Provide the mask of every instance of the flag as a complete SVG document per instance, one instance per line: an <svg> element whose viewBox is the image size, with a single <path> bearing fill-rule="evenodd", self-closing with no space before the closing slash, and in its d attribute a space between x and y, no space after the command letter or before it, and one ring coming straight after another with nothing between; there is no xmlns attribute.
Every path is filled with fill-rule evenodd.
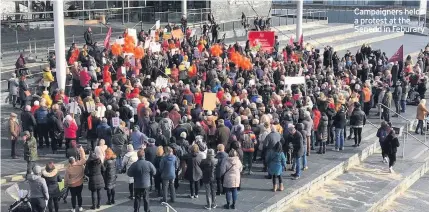
<svg viewBox="0 0 429 212"><path fill-rule="evenodd" d="M389 57L391 58L387 61L390 62L403 61L403 45L401 45L401 46L392 57Z"/></svg>
<svg viewBox="0 0 429 212"><path fill-rule="evenodd" d="M301 34L299 39L298 44L300 47L301 48L303 48L303 34Z"/></svg>
<svg viewBox="0 0 429 212"><path fill-rule="evenodd" d="M107 50L109 48L110 42L110 36L111 38L112 30L110 26L109 28L104 41L104 46Z"/></svg>
<svg viewBox="0 0 429 212"><path fill-rule="evenodd" d="M289 45L294 46L294 40L293 36L291 36L289 41Z"/></svg>

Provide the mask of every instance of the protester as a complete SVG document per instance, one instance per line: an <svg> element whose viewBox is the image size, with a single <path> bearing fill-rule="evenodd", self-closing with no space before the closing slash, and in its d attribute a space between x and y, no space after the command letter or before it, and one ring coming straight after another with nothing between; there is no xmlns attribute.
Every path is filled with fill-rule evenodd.
<svg viewBox="0 0 429 212"><path fill-rule="evenodd" d="M190 193L189 197L193 199L198 198L199 188L200 183L199 182L202 178L203 174L200 166L202 159L201 155L199 153L199 149L198 145L195 144L190 147L190 152L188 156L187 154L186 160L186 164L187 166L185 174L185 179L189 181L190 185Z"/></svg>
<svg viewBox="0 0 429 212"><path fill-rule="evenodd" d="M95 153L91 153L89 156L85 166L85 175L89 178L88 183L88 188L91 192L92 206L89 208L93 210L96 209L100 209L101 197L100 191L104 186L104 182L102 173L105 172L105 168L103 163L99 156ZM103 156L103 160L104 162L104 158Z"/></svg>
<svg viewBox="0 0 429 212"><path fill-rule="evenodd" d="M159 166L159 170L161 174L162 185L163 195L162 200L163 202L167 202L167 195L169 192L170 196L171 203L174 203L176 198L176 194L175 190L174 181L177 177L176 170L180 169L179 168L179 161L175 155L172 153L174 153L172 148L170 147L166 147L166 152L165 156L161 159Z"/></svg>
<svg viewBox="0 0 429 212"><path fill-rule="evenodd" d="M60 192L58 183L62 181L62 178L55 167L54 163L52 162L48 162L50 163L46 164L45 170L42 171L42 176L45 180L48 188L49 197L48 204L48 208L49 212L52 212L54 208L56 212L58 212L59 208L58 204L59 200Z"/></svg>
<svg viewBox="0 0 429 212"><path fill-rule="evenodd" d="M200 165L203 173L202 181L205 185L206 193L206 199L207 205L204 207L209 210L211 209L215 209L217 207L216 202L215 184L216 180L216 172L218 161L219 160L215 158L215 153L213 149L209 149L207 152L207 158L203 160L202 160Z"/></svg>
<svg viewBox="0 0 429 212"><path fill-rule="evenodd" d="M32 168L33 173L26 176L30 188L29 191L31 195L29 201L31 203L32 211L37 212L45 212L46 202L50 199L48 187L45 179L41 177L42 173L42 169L40 166L36 165Z"/></svg>
<svg viewBox="0 0 429 212"><path fill-rule="evenodd" d="M422 99L418 105L417 109L416 118L418 121L418 123L415 130L415 133L418 134L419 128L421 131L421 135L423 135L424 121L428 114L429 114L429 110L426 109L426 100L424 99Z"/></svg>
<svg viewBox="0 0 429 212"><path fill-rule="evenodd" d="M105 171L104 169L103 177L105 185L105 189L107 192L107 205L111 205L115 204L115 195L116 177L117 179L116 173L117 169L116 168L116 156L112 149L108 148L107 148L105 152L105 158L104 165Z"/></svg>
<svg viewBox="0 0 429 212"><path fill-rule="evenodd" d="M78 208L79 212L83 211L82 205L83 203L82 198L82 194L84 175L85 166L86 162L86 158L84 150L81 146L79 149L80 156L80 160L76 160L76 158L72 157L69 158L69 165L66 169L65 178L64 177L65 181L64 184L69 188L71 195L72 207L72 211L76 211L76 200L77 198Z"/></svg>
<svg viewBox="0 0 429 212"><path fill-rule="evenodd" d="M393 167L396 161L396 158L397 148L400 146L399 141L395 134L395 132L394 130L390 130L389 134L386 137L383 143L384 152L386 153L389 159L389 169L390 173L393 173L394 172Z"/></svg>
<svg viewBox="0 0 429 212"><path fill-rule="evenodd" d="M226 194L226 199L227 203L224 206L225 209L236 209L236 203L238 196L238 192L237 190L239 186L240 188L240 182L241 178L240 174L243 168L242 164L238 157L238 154L236 150L232 149L229 153L229 157L225 160L225 162L221 164L220 171L221 175L225 176L224 177L224 181L223 185L226 190L225 192Z"/></svg>
<svg viewBox="0 0 429 212"><path fill-rule="evenodd" d="M24 159L27 163L27 175L31 174L31 172L36 165L36 162L38 159L37 143L35 138L27 131L25 131L24 130L22 139L24 142Z"/></svg>
<svg viewBox="0 0 429 212"><path fill-rule="evenodd" d="M137 152L135 152L133 146L130 144L128 144L127 147L127 152L124 156L121 167L122 167L121 172L122 173L126 173L133 163L137 161L137 159L138 161ZM128 177L128 184L129 192L130 194L129 199L133 199L134 197L134 178L132 177Z"/></svg>
<svg viewBox="0 0 429 212"><path fill-rule="evenodd" d="M154 183L155 185L155 190L156 190L159 197L163 196L162 195L161 188L162 181L161 178L160 163L162 159L164 156L164 149L162 146L158 146L156 149L156 156L154 159L153 164L157 171L155 176L153 176ZM145 149L148 150L148 148ZM146 155L147 157L147 152Z"/></svg>
<svg viewBox="0 0 429 212"><path fill-rule="evenodd" d="M274 147L268 152L266 162L267 160L269 174L272 175L273 187L273 191L276 192L278 188L280 191L284 191L284 186L282 180L282 173L286 168L286 160L285 155L283 151L281 143L276 143ZM276 183L276 179L278 179L278 184Z"/></svg>
<svg viewBox="0 0 429 212"><path fill-rule="evenodd" d="M383 163L387 163L387 155L385 146L385 142L384 142L386 138L389 134L392 129L390 127L384 120L381 124L380 128L377 130L377 134L376 135L379 139L379 143L382 151L381 154L383 159Z"/></svg>
<svg viewBox="0 0 429 212"><path fill-rule="evenodd" d="M355 142L354 147L359 147L362 139L362 129L366 122L366 117L365 113L361 110L361 106L360 103L355 102L354 109L351 115L350 120L350 125L353 127L354 141Z"/></svg>
<svg viewBox="0 0 429 212"><path fill-rule="evenodd" d="M9 127L8 131L10 135L11 145L11 155L12 159L17 159L16 152L16 144L17 144L20 132L20 128L21 128L17 118L17 114L13 113L11 113L10 116L8 123ZM28 132L30 131L25 131ZM34 118L33 119L34 121Z"/></svg>

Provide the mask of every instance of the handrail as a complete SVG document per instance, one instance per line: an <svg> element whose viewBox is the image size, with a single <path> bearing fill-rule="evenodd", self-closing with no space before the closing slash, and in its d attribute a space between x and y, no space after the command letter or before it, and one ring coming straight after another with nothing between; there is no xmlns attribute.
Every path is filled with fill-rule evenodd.
<svg viewBox="0 0 429 212"><path fill-rule="evenodd" d="M167 212L169 212L169 209L174 210L172 211L177 212L173 207L166 202L162 202L161 205L165 206L167 210Z"/></svg>
<svg viewBox="0 0 429 212"><path fill-rule="evenodd" d="M429 145L422 141L420 139L408 132L405 132L405 133L418 141L422 144L429 148Z"/></svg>
<svg viewBox="0 0 429 212"><path fill-rule="evenodd" d="M395 111L391 109L385 105L381 103L378 103L378 105L382 106L382 107L387 109L400 117L405 120L409 122L410 122L412 121L408 119L401 115ZM380 114L382 114L381 112Z"/></svg>
<svg viewBox="0 0 429 212"><path fill-rule="evenodd" d="M378 126L371 122L367 120L366 119L366 123L368 123L374 127L378 129L381 127L379 126Z"/></svg>

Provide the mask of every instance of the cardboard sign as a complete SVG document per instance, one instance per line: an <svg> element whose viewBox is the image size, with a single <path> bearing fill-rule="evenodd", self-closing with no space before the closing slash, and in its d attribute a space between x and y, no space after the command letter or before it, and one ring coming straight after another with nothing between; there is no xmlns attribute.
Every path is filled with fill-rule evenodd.
<svg viewBox="0 0 429 212"><path fill-rule="evenodd" d="M151 30L150 35L151 38L155 38L156 34L156 31L155 30Z"/></svg>
<svg viewBox="0 0 429 212"><path fill-rule="evenodd" d="M170 68L166 68L165 71L166 76L167 75L171 75L171 69Z"/></svg>
<svg viewBox="0 0 429 212"><path fill-rule="evenodd" d="M122 38L121 39L117 39L116 38L115 43L122 45L124 45L124 39Z"/></svg>
<svg viewBox="0 0 429 212"><path fill-rule="evenodd" d="M216 102L217 96L216 98L216 93L212 93L204 92L203 104L203 108L204 110L208 110L213 111L216 107Z"/></svg>
<svg viewBox="0 0 429 212"><path fill-rule="evenodd" d="M120 125L120 121L119 117L113 117L112 120L112 126L115 127L119 127Z"/></svg>
<svg viewBox="0 0 429 212"><path fill-rule="evenodd" d="M175 29L177 30L173 30L171 33L173 38L183 39L184 36L182 30L180 29Z"/></svg>
<svg viewBox="0 0 429 212"><path fill-rule="evenodd" d="M91 113L95 111L95 103L94 101L90 101L85 103L86 104L86 108L88 113Z"/></svg>
<svg viewBox="0 0 429 212"><path fill-rule="evenodd" d="M160 20L157 20L155 24L155 28L157 31L160 27Z"/></svg>
<svg viewBox="0 0 429 212"><path fill-rule="evenodd" d="M249 44L250 42L250 47L252 51L258 51L262 49L264 51L270 53L272 53L275 42L275 35L274 31L249 31L248 36Z"/></svg>
<svg viewBox="0 0 429 212"><path fill-rule="evenodd" d="M161 44L155 42L151 42L150 45L150 47L149 47L152 53L153 52L160 52L161 50Z"/></svg>
<svg viewBox="0 0 429 212"><path fill-rule="evenodd" d="M71 102L69 105L69 113L74 114L78 114L78 111L79 107L77 102Z"/></svg>
<svg viewBox="0 0 429 212"><path fill-rule="evenodd" d="M291 85L296 84L294 85L304 84L306 83L305 78L306 77L301 76L299 77L286 77L285 80L285 85Z"/></svg>
<svg viewBox="0 0 429 212"><path fill-rule="evenodd" d="M130 28L128 28L128 35L132 37L133 37L133 38L135 42L136 47L138 43L137 35L137 33L136 29Z"/></svg>
<svg viewBox="0 0 429 212"><path fill-rule="evenodd" d="M165 32L163 35L163 39L166 40L172 39L172 34L168 32Z"/></svg>
<svg viewBox="0 0 429 212"><path fill-rule="evenodd" d="M164 88L168 87L168 78L159 77L156 79L155 86L158 88Z"/></svg>
<svg viewBox="0 0 429 212"><path fill-rule="evenodd" d="M144 43L144 49L148 49L150 44L150 38L146 38L146 39Z"/></svg>

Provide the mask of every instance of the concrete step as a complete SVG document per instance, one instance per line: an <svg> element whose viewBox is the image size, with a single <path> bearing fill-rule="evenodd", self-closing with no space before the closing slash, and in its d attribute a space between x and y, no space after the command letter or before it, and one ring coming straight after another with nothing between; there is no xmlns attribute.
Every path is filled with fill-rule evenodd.
<svg viewBox="0 0 429 212"><path fill-rule="evenodd" d="M356 36L351 36L345 39L333 40L329 41L329 39L323 40L323 44L327 44L331 43L332 47L333 46L335 51L339 51L349 49L353 47L360 46L365 43L370 44L396 38L400 37L404 35L404 33L370 33L372 34L367 34ZM401 45L398 45L398 49L399 47Z"/></svg>
<svg viewBox="0 0 429 212"><path fill-rule="evenodd" d="M414 211L427 211L429 207L429 173L427 173L419 179L405 192L401 196L397 198L387 206L380 211L387 212L391 212Z"/></svg>
<svg viewBox="0 0 429 212"><path fill-rule="evenodd" d="M330 25L317 25L313 27L307 29L303 29L304 38L304 42L307 42L307 40L311 40L316 38L320 35L330 34L343 30L351 30L349 29L353 27L353 25L347 24L340 24L332 25L328 24ZM282 31L277 33L279 41L286 41L288 42L290 38L291 37L295 38L296 36L296 31L297 30L293 29L285 32Z"/></svg>

